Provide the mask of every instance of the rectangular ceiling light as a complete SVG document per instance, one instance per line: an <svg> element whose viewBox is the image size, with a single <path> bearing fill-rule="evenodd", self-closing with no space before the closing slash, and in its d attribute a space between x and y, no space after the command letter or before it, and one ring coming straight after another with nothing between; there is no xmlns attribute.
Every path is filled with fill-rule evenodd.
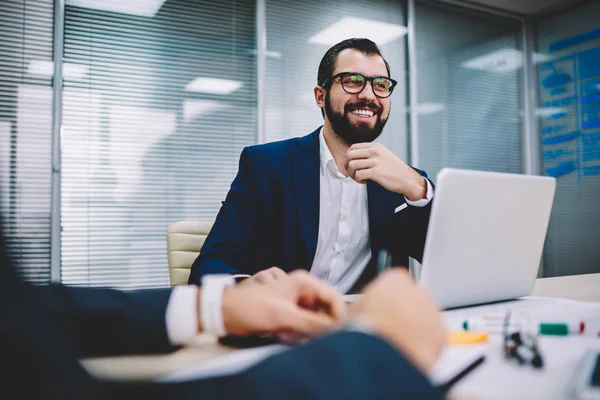
<svg viewBox="0 0 600 400"><path fill-rule="evenodd" d="M345 17L337 22L308 39L310 43L326 45L333 45L345 39L356 37L362 37L370 39L380 46L395 40L407 33L407 28L401 25L354 17Z"/></svg>
<svg viewBox="0 0 600 400"><path fill-rule="evenodd" d="M444 104L442 103L433 103L425 102L427 103L422 103L417 105L417 113L423 115L429 115L444 112L446 108Z"/></svg>
<svg viewBox="0 0 600 400"><path fill-rule="evenodd" d="M53 61L43 60L32 60L29 65L27 70L27 74L48 78L53 76L54 66ZM63 75L65 80L76 80L81 79L88 73L88 67L84 65L71 63L63 63Z"/></svg>
<svg viewBox="0 0 600 400"><path fill-rule="evenodd" d="M203 115L217 113L215 112L220 112L226 109L231 108L231 105L218 101L212 100L190 99L185 99L183 105L183 111L184 121L188 122Z"/></svg>
<svg viewBox="0 0 600 400"><path fill-rule="evenodd" d="M198 77L186 85L185 90L190 92L194 92L216 94L224 94L222 95L230 94L238 90L243 86L242 82L231 80L218 79L214 78Z"/></svg>
<svg viewBox="0 0 600 400"><path fill-rule="evenodd" d="M283 55L279 52L266 50L266 56L272 58L281 58L282 56ZM256 49L253 49L249 50L252 55L256 56L258 53Z"/></svg>
<svg viewBox="0 0 600 400"><path fill-rule="evenodd" d="M461 66L465 68L493 72L506 72L513 71L521 67L523 63L522 52L515 49L505 48L485 54L462 63ZM537 64L538 63L547 61L551 59L548 55L540 53L533 53L533 62Z"/></svg>
<svg viewBox="0 0 600 400"><path fill-rule="evenodd" d="M461 66L465 68L484 71L495 72L506 72L515 70L521 67L522 63L522 56L520 51L507 48L494 51L489 53L472 59L462 63Z"/></svg>
<svg viewBox="0 0 600 400"><path fill-rule="evenodd" d="M165 0L84 0L66 0L66 5L92 9L140 16L147 17L153 17L159 10L162 6Z"/></svg>

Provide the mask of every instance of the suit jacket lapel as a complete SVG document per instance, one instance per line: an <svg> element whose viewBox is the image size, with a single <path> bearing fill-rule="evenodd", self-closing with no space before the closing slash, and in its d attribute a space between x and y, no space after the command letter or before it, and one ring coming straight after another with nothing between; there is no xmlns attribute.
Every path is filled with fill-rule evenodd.
<svg viewBox="0 0 600 400"><path fill-rule="evenodd" d="M380 185L372 181L367 181L368 205L369 227L370 243L373 257L377 256L376 252L381 248L380 234L382 222L386 217L391 218L385 211L381 204L385 196L385 191Z"/></svg>
<svg viewBox="0 0 600 400"><path fill-rule="evenodd" d="M367 184L370 243L373 257L377 257L377 251L382 248L388 248L391 238L391 222L395 208L406 201L402 195L387 191L387 190L374 181L368 181Z"/></svg>
<svg viewBox="0 0 600 400"><path fill-rule="evenodd" d="M310 269L315 255L318 237L319 213L320 191L320 181L319 172L320 164L319 141L320 128L309 135L301 138L296 143L296 147L292 148L290 152L293 179L297 209L297 214L298 222L307 253L308 264L305 268Z"/></svg>

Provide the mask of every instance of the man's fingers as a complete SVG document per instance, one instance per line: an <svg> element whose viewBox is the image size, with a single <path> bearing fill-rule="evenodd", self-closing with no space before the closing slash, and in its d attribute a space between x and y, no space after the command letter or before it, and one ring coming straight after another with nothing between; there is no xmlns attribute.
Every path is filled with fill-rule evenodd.
<svg viewBox="0 0 600 400"><path fill-rule="evenodd" d="M325 332L331 329L335 326L335 321L325 314L303 309L292 303L286 303L286 305L281 307L280 311L283 313L281 321L282 325L279 329L300 333L309 336L314 336Z"/></svg>
<svg viewBox="0 0 600 400"><path fill-rule="evenodd" d="M373 154L371 148L364 148L354 149L352 146L346 153L344 159L344 166L348 171L350 162L356 160L360 160L372 158Z"/></svg>
<svg viewBox="0 0 600 400"><path fill-rule="evenodd" d="M358 149L366 149L371 148L377 145L376 143L370 142L363 142L361 143L357 143L350 146L349 151L355 150Z"/></svg>
<svg viewBox="0 0 600 400"><path fill-rule="evenodd" d="M353 180L355 176L356 172L362 169L370 168L374 166L376 162L372 159L359 159L357 160L351 160L346 167L347 172L349 177L350 176Z"/></svg>
<svg viewBox="0 0 600 400"><path fill-rule="evenodd" d="M256 274L252 277L254 281L258 283L265 284L270 283L276 281L281 281L287 278L287 274L284 271L277 267L271 267L271 268L261 271Z"/></svg>
<svg viewBox="0 0 600 400"><path fill-rule="evenodd" d="M373 168L368 168L364 169L361 169L355 172L353 179L358 183L365 183L370 179L372 179L373 175Z"/></svg>
<svg viewBox="0 0 600 400"><path fill-rule="evenodd" d="M274 280L282 280L287 278L288 277L286 272L277 267L272 267L265 271L266 272L270 273Z"/></svg>
<svg viewBox="0 0 600 400"><path fill-rule="evenodd" d="M346 313L346 305L341 294L332 287L311 276L306 273L301 273L295 272L290 276L299 286L299 299L301 303L305 304L309 307L319 311L323 311L337 321L341 321L345 319Z"/></svg>
<svg viewBox="0 0 600 400"><path fill-rule="evenodd" d="M373 151L369 148L364 148L366 149L361 149L351 150L347 151L347 152L344 159L346 164L350 161L355 160L372 158L373 154Z"/></svg>
<svg viewBox="0 0 600 400"><path fill-rule="evenodd" d="M266 284L275 281L275 278L271 275L273 274L266 272L268 271L261 271L253 276L253 279L258 283L262 284Z"/></svg>
<svg viewBox="0 0 600 400"><path fill-rule="evenodd" d="M401 287L397 285L416 285L410 274L407 268L401 267L393 267L388 269L376 279L376 281L387 282L393 282L392 286Z"/></svg>
<svg viewBox="0 0 600 400"><path fill-rule="evenodd" d="M411 283L415 283L414 282L407 267L393 267L386 270L382 276L389 276L393 278L386 278L389 279L395 279L405 281L410 281Z"/></svg>

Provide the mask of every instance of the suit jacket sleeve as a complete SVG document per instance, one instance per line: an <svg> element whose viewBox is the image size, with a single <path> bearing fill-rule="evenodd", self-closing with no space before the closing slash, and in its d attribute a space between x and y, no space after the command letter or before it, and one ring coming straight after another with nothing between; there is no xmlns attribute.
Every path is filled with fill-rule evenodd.
<svg viewBox="0 0 600 400"><path fill-rule="evenodd" d="M425 400L442 399L441 393L416 369L399 353L387 343L373 336L356 332L341 332L276 355L239 374L208 379L175 383L147 384L128 388L128 398L144 398L148 395L153 398L233 398L272 400L299 400L310 399L319 400L342 399L416 399Z"/></svg>
<svg viewBox="0 0 600 400"><path fill-rule="evenodd" d="M342 332L311 343L307 345L271 358L247 372L245 381L247 386L248 398L284 399L367 399L432 399L442 398L425 377L388 343L374 336L356 332Z"/></svg>
<svg viewBox="0 0 600 400"><path fill-rule="evenodd" d="M242 273L253 274L252 269L256 262L254 250L259 230L259 215L261 206L259 201L258 180L253 173L251 162L251 152L249 148L245 148L242 152L240 159L238 173L234 180L212 228L201 250L200 254L192 265L189 284L198 284L204 274L227 273L231 274Z"/></svg>
<svg viewBox="0 0 600 400"><path fill-rule="evenodd" d="M165 315L171 289L147 290L124 292L110 289L69 287L56 284L39 287L42 299L49 309L51 317L66 332L82 356L93 356L132 353L153 353L170 351L176 349L170 343L167 332Z"/></svg>
<svg viewBox="0 0 600 400"><path fill-rule="evenodd" d="M435 197L425 207L419 207L409 206L407 210L408 214L409 232L407 237L408 241L408 245L409 255L421 263L423 258L425 242L428 228L432 205L435 200ZM416 171L429 180L432 185L432 187L435 191L435 187L433 183L427 176L426 172L417 169ZM402 229L401 227L397 229Z"/></svg>

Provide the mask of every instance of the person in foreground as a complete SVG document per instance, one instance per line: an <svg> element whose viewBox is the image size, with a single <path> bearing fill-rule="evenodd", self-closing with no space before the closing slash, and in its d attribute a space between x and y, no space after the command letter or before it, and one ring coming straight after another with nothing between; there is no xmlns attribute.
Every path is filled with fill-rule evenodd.
<svg viewBox="0 0 600 400"><path fill-rule="evenodd" d="M393 265L407 266L409 256L421 261L423 253L434 188L424 172L411 167L380 143L374 142L382 132L390 114L391 96L396 83L390 76L390 68L375 43L367 39L356 38L342 41L329 49L320 62L314 94L315 102L324 117L324 125L307 136L276 142L247 147L241 153L238 172L190 274L189 284L198 284L204 274L224 273L252 275L261 280L275 279L295 269L304 269L344 293L357 292L377 274L373 256L383 248L393 253Z"/></svg>
<svg viewBox="0 0 600 400"><path fill-rule="evenodd" d="M96 380L78 362L81 357L132 353L153 353L172 350L190 338L176 332L177 316L169 315L174 297L186 298L179 290L145 290L126 293L108 289L78 288L58 285L34 286L19 279L2 245L0 273L0 307L3 320L0 329L2 374L0 379L3 398L35 399L275 399L330 399L334 398L421 399L440 398L441 394L431 386L426 376L434 364L444 344L445 337L437 307L426 292L414 285L404 270L389 271L368 286L362 299L348 316L340 294L303 271L290 273L289 279L262 284L247 282L224 290L222 294L222 318L227 333L241 335L260 333L289 333L314 339L274 356L236 375L179 383L124 383ZM197 301L203 288L183 287L195 296L187 308L198 313ZM195 315L192 336L202 331L201 316Z"/></svg>

